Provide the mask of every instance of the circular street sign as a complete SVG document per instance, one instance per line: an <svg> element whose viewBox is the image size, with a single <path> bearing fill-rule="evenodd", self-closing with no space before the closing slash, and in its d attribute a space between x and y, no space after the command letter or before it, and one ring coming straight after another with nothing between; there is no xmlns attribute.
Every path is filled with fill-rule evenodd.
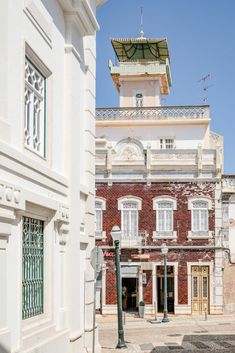
<svg viewBox="0 0 235 353"><path fill-rule="evenodd" d="M103 252L101 248L97 247L96 247L92 249L90 259L91 257L90 261L91 265L96 272L96 276L98 276L99 273L103 264L104 260Z"/></svg>

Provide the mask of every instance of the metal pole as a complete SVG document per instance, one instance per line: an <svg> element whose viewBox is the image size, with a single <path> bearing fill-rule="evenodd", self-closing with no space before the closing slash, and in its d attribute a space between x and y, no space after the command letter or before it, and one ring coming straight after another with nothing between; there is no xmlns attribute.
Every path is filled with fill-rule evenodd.
<svg viewBox="0 0 235 353"><path fill-rule="evenodd" d="M116 347L117 348L127 348L124 338L124 333L122 315L122 300L121 281L120 264L119 245L119 240L115 240L114 242L115 246L115 255L116 275L117 295L117 303L118 323L118 343Z"/></svg>
<svg viewBox="0 0 235 353"><path fill-rule="evenodd" d="M157 321L157 304L155 300L154 303L154 320Z"/></svg>
<svg viewBox="0 0 235 353"><path fill-rule="evenodd" d="M168 314L167 303L167 257L168 256L164 255L164 315L162 321L163 322L169 322Z"/></svg>

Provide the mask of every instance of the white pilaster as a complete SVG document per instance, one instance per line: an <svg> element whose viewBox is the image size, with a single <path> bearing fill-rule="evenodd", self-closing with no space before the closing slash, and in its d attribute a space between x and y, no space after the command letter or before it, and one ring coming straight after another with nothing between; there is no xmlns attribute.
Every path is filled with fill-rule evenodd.
<svg viewBox="0 0 235 353"><path fill-rule="evenodd" d="M142 301L143 301L143 272L140 266L139 268L139 286L138 290L139 294L139 302Z"/></svg>

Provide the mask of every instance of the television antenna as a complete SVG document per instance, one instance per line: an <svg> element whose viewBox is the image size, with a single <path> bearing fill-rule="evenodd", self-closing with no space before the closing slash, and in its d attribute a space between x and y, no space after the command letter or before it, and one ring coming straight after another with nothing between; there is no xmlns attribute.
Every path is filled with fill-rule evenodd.
<svg viewBox="0 0 235 353"><path fill-rule="evenodd" d="M208 80L212 79L211 78L211 74L209 73L201 77L198 81L200 83L202 83L202 87L201 87L203 95L201 98L204 104L207 103L208 99L208 97L207 93L209 89L209 88L213 86L213 84L207 84Z"/></svg>

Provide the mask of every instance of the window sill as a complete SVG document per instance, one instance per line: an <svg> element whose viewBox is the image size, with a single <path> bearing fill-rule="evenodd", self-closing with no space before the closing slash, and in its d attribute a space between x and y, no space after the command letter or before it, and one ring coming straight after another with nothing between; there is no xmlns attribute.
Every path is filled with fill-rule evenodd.
<svg viewBox="0 0 235 353"><path fill-rule="evenodd" d="M104 231L100 231L102 232L95 232L95 240L100 240L105 241L106 239L106 232Z"/></svg>
<svg viewBox="0 0 235 353"><path fill-rule="evenodd" d="M45 161L47 160L46 156L45 156L41 154L35 150L29 147L28 145L24 144L24 148L28 151L32 153L40 158Z"/></svg>
<svg viewBox="0 0 235 353"><path fill-rule="evenodd" d="M159 239L177 239L177 232L175 231L154 231L152 237L154 241L157 241Z"/></svg>
<svg viewBox="0 0 235 353"><path fill-rule="evenodd" d="M209 239L213 238L213 232L211 231L189 231L188 234L188 240L199 239Z"/></svg>

